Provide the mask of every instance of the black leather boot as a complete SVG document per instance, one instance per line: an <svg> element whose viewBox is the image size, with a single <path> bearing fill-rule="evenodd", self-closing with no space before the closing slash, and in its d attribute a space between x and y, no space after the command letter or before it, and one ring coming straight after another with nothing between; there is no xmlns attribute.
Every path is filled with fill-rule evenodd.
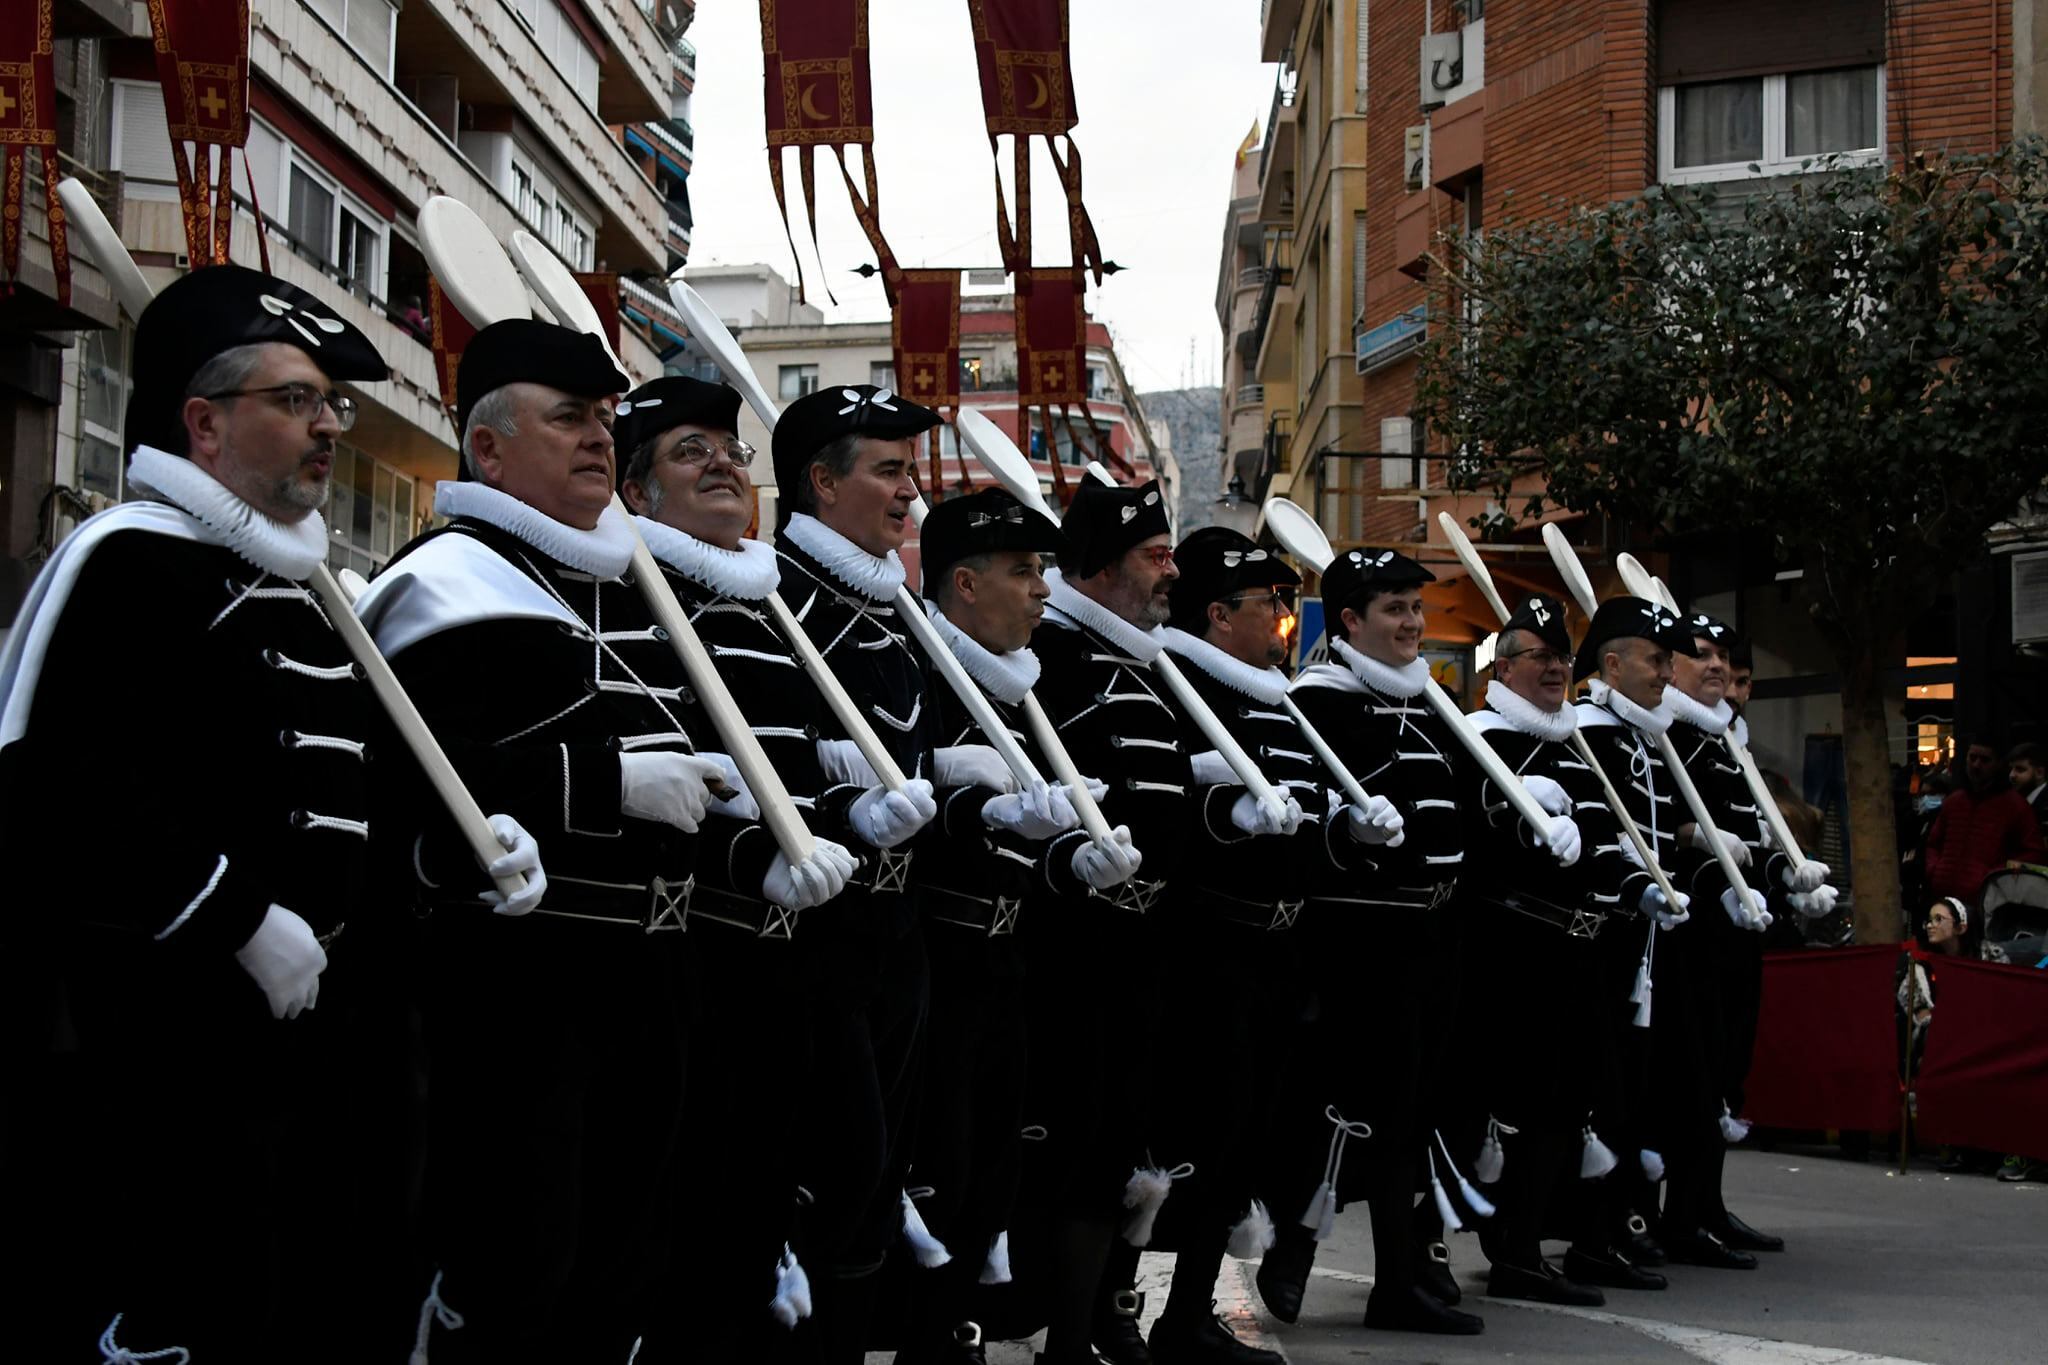
<svg viewBox="0 0 2048 1365"><path fill-rule="evenodd" d="M1146 1296L1135 1289L1125 1288L1113 1291L1098 1302L1090 1339L1093 1348L1108 1365L1152 1365L1153 1355L1146 1342L1140 1324Z"/></svg>
<svg viewBox="0 0 2048 1365"><path fill-rule="evenodd" d="M1180 1321L1165 1315L1154 1325L1150 1338L1152 1358L1161 1365L1284 1365L1284 1358L1277 1353L1240 1341L1225 1323L1213 1313Z"/></svg>
<svg viewBox="0 0 2048 1365"><path fill-rule="evenodd" d="M1666 1254L1672 1263L1724 1269L1754 1270L1758 1264L1754 1255L1730 1247L1714 1234L1701 1229L1678 1233L1666 1228L1664 1243Z"/></svg>
<svg viewBox="0 0 2048 1365"><path fill-rule="evenodd" d="M1488 1294L1493 1297L1571 1306L1592 1307L1605 1306L1605 1297L1599 1289L1574 1282L1545 1261L1539 1260L1535 1270L1501 1262L1492 1266L1488 1282Z"/></svg>
<svg viewBox="0 0 2048 1365"><path fill-rule="evenodd" d="M1624 1248L1632 1261L1639 1266L1652 1267L1664 1265L1668 1258L1664 1247L1651 1232L1647 1221L1639 1215L1631 1212L1626 1219L1626 1240Z"/></svg>
<svg viewBox="0 0 2048 1365"><path fill-rule="evenodd" d="M1307 1282L1316 1256L1317 1244L1306 1228L1284 1228L1277 1229L1275 1245L1264 1254L1255 1277L1256 1286L1266 1309L1279 1321L1290 1324L1298 1321Z"/></svg>
<svg viewBox="0 0 2048 1365"><path fill-rule="evenodd" d="M1782 1237L1761 1232L1730 1212L1722 1210L1719 1217L1708 1221L1706 1228L1728 1246L1740 1250L1755 1252L1782 1252L1786 1246Z"/></svg>
<svg viewBox="0 0 2048 1365"><path fill-rule="evenodd" d="M967 1322L958 1325L953 1330L950 1343L934 1358L938 1365L987 1365L987 1357L981 1329L977 1323Z"/></svg>
<svg viewBox="0 0 2048 1365"><path fill-rule="evenodd" d="M1485 1329L1481 1317L1448 1307L1418 1286L1376 1285L1370 1295L1364 1321L1366 1328L1448 1335L1478 1335Z"/></svg>
<svg viewBox="0 0 2048 1365"><path fill-rule="evenodd" d="M1668 1279L1662 1275L1635 1265L1627 1253L1613 1248L1590 1253L1575 1246L1567 1252L1563 1265L1563 1274L1577 1283L1618 1289L1661 1290L1668 1288Z"/></svg>
<svg viewBox="0 0 2048 1365"><path fill-rule="evenodd" d="M1432 1296L1446 1305L1455 1306L1461 1302L1462 1293L1450 1268L1448 1248L1443 1241L1433 1241L1422 1246L1416 1278L1419 1285Z"/></svg>

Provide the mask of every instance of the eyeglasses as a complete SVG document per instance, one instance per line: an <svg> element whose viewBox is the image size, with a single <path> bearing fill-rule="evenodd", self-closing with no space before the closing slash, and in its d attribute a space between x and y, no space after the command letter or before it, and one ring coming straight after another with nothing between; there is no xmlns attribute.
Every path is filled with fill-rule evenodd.
<svg viewBox="0 0 2048 1365"><path fill-rule="evenodd" d="M1230 550L1222 552L1221 561L1224 568L1234 569L1245 563L1257 563L1265 561L1270 558L1268 550L1262 548L1249 551L1237 550Z"/></svg>
<svg viewBox="0 0 2048 1365"><path fill-rule="evenodd" d="M1174 563L1174 550L1167 546L1154 546L1152 547L1140 547L1136 550L1156 568L1163 568Z"/></svg>
<svg viewBox="0 0 2048 1365"><path fill-rule="evenodd" d="M1267 593L1258 594L1242 593L1223 599L1236 609L1248 604L1267 604L1276 618L1294 615L1295 592L1291 589L1275 589Z"/></svg>
<svg viewBox="0 0 2048 1365"><path fill-rule="evenodd" d="M735 467L747 468L757 454L755 448L736 437L728 438L721 442L702 435L691 435L682 439L674 451L666 457L686 466L709 466L715 455L722 451Z"/></svg>
<svg viewBox="0 0 2048 1365"><path fill-rule="evenodd" d="M1547 668L1553 663L1559 664L1568 669L1573 666L1575 656L1570 653L1560 653L1548 648L1533 648L1497 655L1501 659L1528 657L1540 668Z"/></svg>
<svg viewBox="0 0 2048 1365"><path fill-rule="evenodd" d="M240 397L273 396L280 397L293 419L307 422L316 421L323 405L332 411L337 427L343 431L351 430L358 412L356 401L347 395L326 393L309 384L294 382L261 388L226 391L201 395L210 401Z"/></svg>

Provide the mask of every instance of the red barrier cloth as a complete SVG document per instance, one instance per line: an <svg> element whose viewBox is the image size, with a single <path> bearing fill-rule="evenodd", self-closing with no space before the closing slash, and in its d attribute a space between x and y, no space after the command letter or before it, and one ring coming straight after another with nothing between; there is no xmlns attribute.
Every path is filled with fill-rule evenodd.
<svg viewBox="0 0 2048 1365"><path fill-rule="evenodd" d="M1071 71L1068 0L968 0L986 125L994 156L999 135L1013 135L1016 224L1013 231L999 173L996 178L999 245L1005 267L1016 275L1020 291L1031 268L1030 138L1043 135L1066 192L1073 268L1090 268L1098 286L1102 277L1101 249L1083 204L1081 158L1069 132L1079 120ZM1068 155L1062 160L1057 139L1064 138Z"/></svg>
<svg viewBox="0 0 2048 1365"><path fill-rule="evenodd" d="M1901 1105L1896 1017L1896 945L1766 953L1758 1033L1742 1117L1767 1126L1806 1129L1834 1128L1883 1132L1897 1129Z"/></svg>
<svg viewBox="0 0 2048 1365"><path fill-rule="evenodd" d="M873 155L873 121L867 23L868 0L760 0L766 127L772 186L795 259L797 253L788 214L782 164L784 148L797 147L807 220L816 243L815 171L811 147L828 146L835 152L855 215L874 249L888 299L893 304L900 271L881 231L877 177ZM866 195L856 186L846 164L845 146L860 145ZM800 298L804 289L801 260L796 260Z"/></svg>
<svg viewBox="0 0 2048 1365"><path fill-rule="evenodd" d="M1918 1102L1917 1131L1923 1140L2048 1159L2048 971L1961 959L1941 959L1923 1062L1915 1086Z"/></svg>
<svg viewBox="0 0 2048 1365"><path fill-rule="evenodd" d="M148 7L192 269L227 261L233 208L230 175L231 148L246 146L250 124L248 103L250 11L248 0L149 0ZM218 173L209 185L214 146L220 147ZM196 167L191 152L199 151Z"/></svg>
<svg viewBox="0 0 2048 1365"><path fill-rule="evenodd" d="M38 154L42 159L49 235L58 302L69 307L70 284L64 210L58 197L57 110L53 65L53 0L28 0L5 8L0 15L0 177L4 177L4 196L0 196L0 268L11 288L19 263L26 163L29 155Z"/></svg>

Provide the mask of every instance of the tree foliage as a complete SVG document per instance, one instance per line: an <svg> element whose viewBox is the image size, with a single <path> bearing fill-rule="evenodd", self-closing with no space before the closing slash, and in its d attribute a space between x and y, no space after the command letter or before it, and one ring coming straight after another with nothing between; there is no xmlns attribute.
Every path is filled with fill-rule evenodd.
<svg viewBox="0 0 2048 1365"><path fill-rule="evenodd" d="M1670 531L1765 530L1817 571L1821 620L1844 646L1881 615L1896 624L1981 547L1984 532L2048 479L2048 149L2032 140L1985 158L1920 157L1889 170L1821 167L1733 205L1706 188L1654 186L1637 198L1443 242L1418 384L1421 412L1452 457L1453 485L1494 491L1516 512L1534 515L1547 503L1608 513ZM1531 473L1543 476L1537 492L1510 491Z"/></svg>

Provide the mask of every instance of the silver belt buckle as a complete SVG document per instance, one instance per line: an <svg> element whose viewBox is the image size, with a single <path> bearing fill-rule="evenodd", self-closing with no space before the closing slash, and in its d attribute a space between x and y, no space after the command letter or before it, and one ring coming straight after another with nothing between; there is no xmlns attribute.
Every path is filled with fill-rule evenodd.
<svg viewBox="0 0 2048 1365"><path fill-rule="evenodd" d="M650 905L647 917L642 926L644 933L651 934L658 932L686 932L690 899L694 890L695 877L691 876L680 883L672 885L663 878L655 877L650 884Z"/></svg>
<svg viewBox="0 0 2048 1365"><path fill-rule="evenodd" d="M912 855L911 850L875 850L877 858L877 867L870 889L871 893L904 893L907 889L907 875Z"/></svg>
<svg viewBox="0 0 2048 1365"><path fill-rule="evenodd" d="M1449 900L1455 889L1455 881L1446 881L1437 883L1426 910L1431 911L1436 910Z"/></svg>
<svg viewBox="0 0 2048 1365"><path fill-rule="evenodd" d="M1148 912L1165 886L1164 881L1143 882L1133 876L1118 886L1114 893L1106 893L1091 887L1090 892L1095 896L1109 901L1114 908L1140 914Z"/></svg>
<svg viewBox="0 0 2048 1365"><path fill-rule="evenodd" d="M1022 903L1021 898L1010 898L998 896L994 902L986 934L990 937L1014 934L1018 916Z"/></svg>
<svg viewBox="0 0 2048 1365"><path fill-rule="evenodd" d="M1295 927L1306 900L1297 900L1292 902L1280 902L1275 904L1271 920L1266 927L1269 932L1289 930Z"/></svg>

